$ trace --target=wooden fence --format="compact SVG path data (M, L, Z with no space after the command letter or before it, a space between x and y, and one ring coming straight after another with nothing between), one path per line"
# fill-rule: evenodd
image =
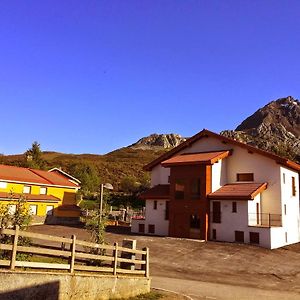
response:
M149 248L144 248L141 250L128 248L120 246L116 242L114 245L98 244L76 239L75 234L70 238L61 237L42 234L19 230L18 226L14 229L0 229L0 235L5 235L12 236L12 244L0 244L0 254L4 251L10 251L10 255L9 259L0 259L0 266L8 267L13 271L16 267L29 268L51 269L62 270L66 270L72 274L76 271L94 272L118 275L116 274L139 275L149 277ZM25 237L35 240L41 240L52 243L55 242L59 244L59 247L47 246L43 243L36 244L36 241L28 246L17 245L20 237ZM61 260L65 260L65 262L40 262L30 261L33 255L37 255L40 261L42 257L55 257ZM22 260L17 259L17 253L30 253L28 257Z

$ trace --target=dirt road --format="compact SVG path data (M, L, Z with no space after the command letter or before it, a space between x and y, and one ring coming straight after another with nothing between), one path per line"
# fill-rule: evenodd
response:
M290 246L274 250L269 250L253 246L225 243L209 242L205 243L193 240L133 235L117 231L106 233L107 242L120 242L125 238L137 239L138 248L150 247L150 271L153 278L153 286L164 288L189 294L194 299L202 299L206 297L213 299L247 299L300 299L300 244ZM78 239L89 239L89 235L84 229L60 226L32 226L31 231L62 236L70 236L75 233Z
M296 293L284 291L272 290L267 290L250 287L239 286L226 284L214 283L181 279L174 278L160 277L154 276L152 279L152 288L160 288L174 291L186 296L187 299L194 300L202 300L206 299L215 300L256 300L260 299L267 300L300 300L300 295Z

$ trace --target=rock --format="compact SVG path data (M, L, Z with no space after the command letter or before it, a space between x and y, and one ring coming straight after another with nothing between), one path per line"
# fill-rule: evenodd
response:
M234 139L257 147L300 162L300 102L292 97L288 96L271 102L257 111L246 119L234 130L226 130L221 132L221 134Z
M173 148L177 146L181 143L187 139L185 137L184 139L181 135L177 134L151 134L150 136L144 137L139 140L135 143L129 146L130 147L136 149L145 149L143 150L150 149L157 149L159 148L164 149L168 149Z

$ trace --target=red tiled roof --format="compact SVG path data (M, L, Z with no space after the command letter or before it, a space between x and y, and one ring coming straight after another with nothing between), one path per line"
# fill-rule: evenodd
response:
M60 186L75 187L79 187L75 183L71 182L68 178L55 172L49 172L40 170L4 165L0 165L0 180L4 181L21 182L34 184L55 185Z
M78 185L70 181L64 176L63 175L56 172L50 172L41 170L31 169L31 171L42 177L54 185L67 186L78 187Z
M198 153L184 154L176 156L162 162L161 165L165 167L167 167L175 165L179 165L200 164L212 164L219 160L220 159L224 158L230 155L230 150L224 151L206 152Z
M4 199L11 200L19 199L21 197L26 197L24 198L28 201L45 201L45 202L49 201L53 202L54 201L58 202L61 200L51 195L43 195L25 194L18 194L14 193L0 192L0 199Z
M170 190L170 185L168 184L161 184L153 187L141 194L140 197L143 199L167 199L169 198Z
M255 196L267 188L267 183L235 183L231 184L226 184L216 191L208 195L208 198L214 200L253 200Z
M223 142L241 147L246 149L250 152L257 153L264 156L274 160L278 163L284 165L297 171L300 171L300 164L298 164L285 158L249 145L221 135L217 134L206 129L203 130L185 141L178 146L159 157L145 166L143 170L150 171L156 166L162 162L170 158L182 150L190 146L195 142L203 138L208 137L213 137L218 139Z

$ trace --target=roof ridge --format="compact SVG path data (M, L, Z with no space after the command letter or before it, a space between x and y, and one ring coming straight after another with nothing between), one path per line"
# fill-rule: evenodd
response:
M51 184L51 185L55 185L54 182L51 181L45 177L39 174L35 171L35 169L28 168L31 172L42 178ZM37 170L40 171L44 171L42 170Z

